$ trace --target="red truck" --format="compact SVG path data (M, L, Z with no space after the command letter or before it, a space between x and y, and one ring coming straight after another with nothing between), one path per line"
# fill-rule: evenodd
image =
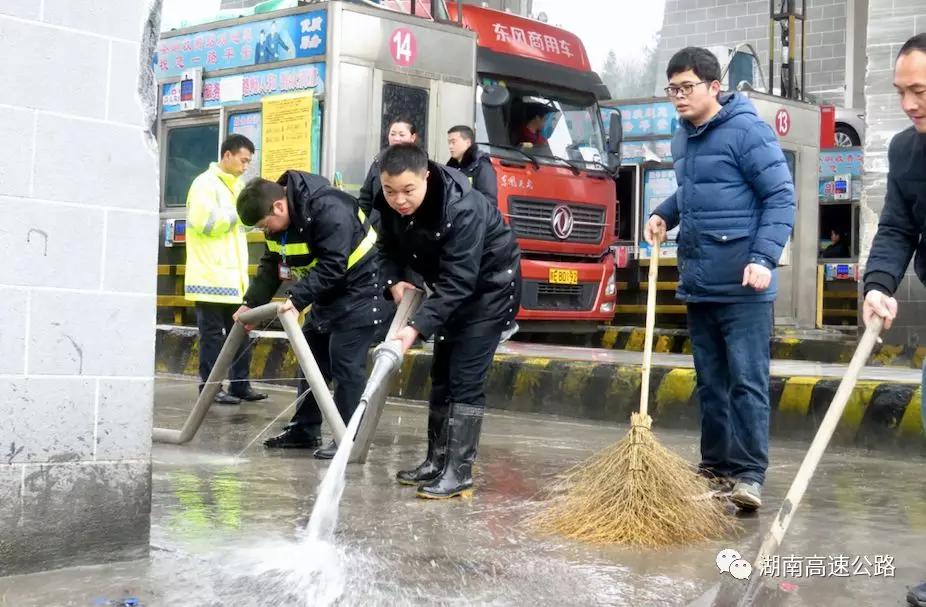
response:
M620 119L617 115L606 132L599 111L599 101L610 98L609 91L592 69L580 39L568 31L512 14L465 4L462 8L462 25L477 34L475 122L477 143L490 154L498 177L499 207L517 235L522 251L523 294L519 322L525 330L588 330L613 318L616 300L615 265L610 246L615 241L617 209L615 170L619 165ZM450 5L450 18L457 20L457 6ZM537 132L527 132L542 123Z

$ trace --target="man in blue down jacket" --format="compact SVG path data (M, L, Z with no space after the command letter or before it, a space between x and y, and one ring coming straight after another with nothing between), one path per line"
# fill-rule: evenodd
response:
M768 463L769 397L769 345L773 322L773 305L777 290L777 263L792 229L795 208L793 182L782 151L772 129L759 118L751 102L741 94L719 95L721 71L716 57L705 49L690 47L675 53L667 69L669 85L666 89L681 119L671 146L678 190L655 209L646 226L645 239L651 244L665 240L666 231L680 225L678 240L679 283L677 297L688 304L688 323L692 342L701 414L701 459L699 470L717 489L732 489L731 498L741 509L754 510L761 506L761 491Z

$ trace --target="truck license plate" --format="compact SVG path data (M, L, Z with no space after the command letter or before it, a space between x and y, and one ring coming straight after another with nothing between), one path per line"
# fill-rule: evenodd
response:
M554 284L559 284L578 285L578 274L577 270L551 268L549 271L549 283Z

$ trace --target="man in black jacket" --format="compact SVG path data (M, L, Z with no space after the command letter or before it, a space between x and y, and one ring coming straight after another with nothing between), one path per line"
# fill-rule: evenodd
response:
M419 484L417 496L427 498L448 498L472 493L472 465L475 459L485 404L484 382L501 335L513 322L520 306L520 252L510 228L504 222L498 208L475 190L461 173L429 161L426 153L414 144L398 144L387 149L380 157L382 189L374 199L374 207L381 215L379 243L382 276L394 301L399 301L405 288L409 269L421 276L432 292L406 326L395 335L406 351L419 335L425 338L434 335L434 353L431 371L432 389L429 400L428 449L425 461L413 470L400 471L396 478L402 484Z
M448 146L451 157L445 165L459 170L468 177L474 189L483 194L492 204L497 205L498 190L496 173L488 154L480 149L474 144L475 134L470 127L463 125L458 125L451 128L448 132Z
M895 64L894 86L900 97L902 107L914 125L895 136L889 146L889 167L885 202L867 263L864 278L863 320L867 325L876 315L884 318L884 327L889 329L898 312L898 305L894 295L915 253L914 269L919 279L926 285L926 34L920 34L907 41L899 51ZM926 607L926 581L910 589L907 595L908 603L921 607ZM923 375L923 392L926 393L926 366ZM924 409L924 424L926 428L926 409Z
M330 186L328 180L320 176L298 171L287 171L276 183L262 179L252 180L239 195L237 209L242 223L263 229L267 239L267 249L260 262L257 275L244 297L244 304L238 313L270 301L283 280L291 280L284 308L300 311L313 304L304 326L305 336L326 380L335 382L334 399L345 425L350 420L364 388L367 353L385 316L381 285L379 280L376 250L376 233L352 196ZM308 393L283 433L264 442L269 447L311 448L321 446L321 415L313 395ZM327 447L315 451L315 458L330 460L337 448L333 440ZM301 378L298 392L305 395L309 390L307 382Z

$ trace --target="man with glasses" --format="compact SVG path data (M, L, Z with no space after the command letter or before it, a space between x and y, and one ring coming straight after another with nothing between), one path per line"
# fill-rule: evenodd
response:
M769 398L769 343L773 325L773 305L777 292L777 263L792 229L795 207L793 182L783 153L771 128L759 118L751 102L739 93L720 95L721 68L715 56L706 49L690 47L677 52L668 63L666 93L672 100L680 119L671 147L678 189L655 210L645 226L645 239L652 245L665 239L667 230L680 225L678 240L679 283L677 297L687 303L701 415L701 461L698 470L719 489L729 490L732 501L746 511L761 507L761 490L768 464Z

